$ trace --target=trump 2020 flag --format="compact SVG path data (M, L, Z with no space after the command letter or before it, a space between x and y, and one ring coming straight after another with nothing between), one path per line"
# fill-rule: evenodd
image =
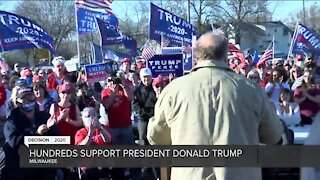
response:
M117 28L110 24L105 23L105 22L98 18L96 18L96 19L99 29L101 37L101 46L113 45L118 44L122 44L122 35L120 31Z
M292 48L293 53L302 55L309 54L313 54L319 56L320 54L320 39L319 35L306 26L303 25L299 23L296 28L296 36L294 39L293 46L293 50Z
M181 46L182 41L183 42L188 42L190 45L192 42L192 37L193 35L197 35L198 33L196 29L192 24L185 20L170 12L155 5L151 3L150 6L150 13L149 34L149 38L158 41L156 42L161 42L161 36L163 36L167 38L171 41L171 43L177 46Z
M94 32L99 29L98 28L96 22L96 18L98 18L108 24L111 25L117 29L118 29L119 25L119 21L116 16L112 13L104 13L90 10L82 8L77 8L77 16L78 32L79 34L83 34L91 32Z
M55 53L55 49L54 42L53 38L40 26L35 22L25 17L4 11L0 11L0 15L1 19L0 24L0 40L1 42L0 47L0 52L9 51L19 49L27 49L32 48L45 49L49 49L53 53Z

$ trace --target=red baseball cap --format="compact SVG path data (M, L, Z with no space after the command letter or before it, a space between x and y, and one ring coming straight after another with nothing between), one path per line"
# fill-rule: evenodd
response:
M124 62L128 63L131 61L127 58L123 58L121 62L122 63L126 63Z
M66 92L71 93L72 91L72 87L70 85L66 84L62 84L58 86L58 91L59 93Z
M296 58L297 61L302 61L303 60L303 56L301 55L297 55Z
M143 62L139 62L138 64L137 62L137 69L141 69L145 67L144 63Z
M160 84L160 86L164 84L164 79L161 77L156 77L158 78L154 78L152 83L154 87L155 86L159 86Z

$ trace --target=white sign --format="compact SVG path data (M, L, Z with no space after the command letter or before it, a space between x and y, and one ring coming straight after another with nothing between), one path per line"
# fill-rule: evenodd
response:
M78 69L78 61L73 59L71 60L69 60L65 61L65 66L67 71L70 72L77 71Z
M39 144L43 145L48 144L55 144L53 145L62 144L67 144L69 145L71 141L70 138L70 136L24 136L24 144L28 147L32 144Z

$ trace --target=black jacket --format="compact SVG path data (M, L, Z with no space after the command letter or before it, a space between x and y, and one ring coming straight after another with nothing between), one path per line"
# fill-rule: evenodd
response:
M136 88L134 91L134 96L133 107L133 111L136 116L140 118L144 121L149 121L150 118L154 116L154 109L157 98L155 93L151 85L146 87L141 82Z
M19 153L18 153L20 146L24 144L24 136L37 136L37 130L40 125L45 124L51 115L46 112L35 110L35 118L33 123L29 120L27 116L22 113L19 109L20 108L16 108L12 110L12 111L5 124L4 129L4 134L6 142L3 148L6 156L6 166L10 168L19 168ZM53 135L58 135L58 130L55 124L49 130L49 131L44 134L44 136Z

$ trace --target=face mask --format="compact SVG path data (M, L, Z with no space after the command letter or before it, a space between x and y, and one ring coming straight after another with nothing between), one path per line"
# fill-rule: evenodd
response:
M29 77L25 79L28 85L31 85L32 83L32 79L33 78Z
M26 101L28 102L23 102L20 107L22 111L26 112L30 112L31 111L35 108L35 103L36 105L35 101Z
M304 63L303 61L300 61L296 62L296 65L300 67L301 67L305 64Z

